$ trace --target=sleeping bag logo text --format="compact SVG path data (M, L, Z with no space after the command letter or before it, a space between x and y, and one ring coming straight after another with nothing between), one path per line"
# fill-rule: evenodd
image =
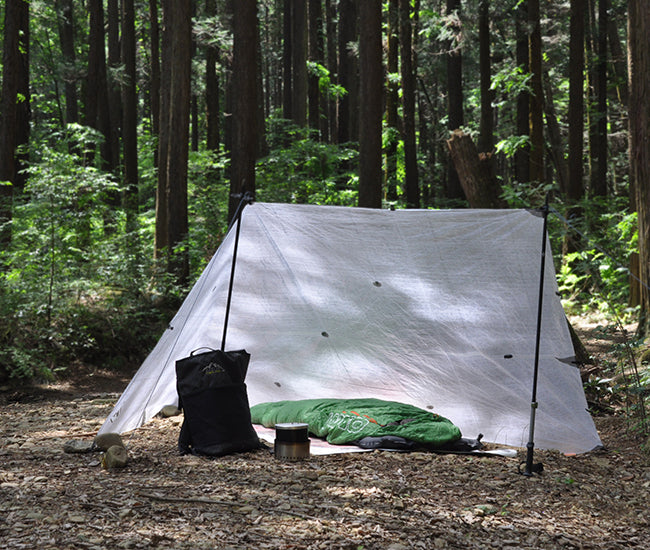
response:
M351 434L358 434L371 422L377 423L376 421L364 415L363 416L353 411L343 411L341 412L334 412L330 413L326 423L326 427L332 429L338 429Z

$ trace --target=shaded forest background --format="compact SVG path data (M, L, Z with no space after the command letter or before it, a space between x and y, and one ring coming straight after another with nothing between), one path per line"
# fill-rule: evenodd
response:
M565 309L572 314L595 312L619 325L640 320L639 345L646 325L648 265L647 243L647 96L648 8L641 0L389 0L384 2L343 0L137 0L3 0L2 10L2 106L0 152L0 289L0 382L51 378L73 372L76 365L131 369L147 354L189 286L217 248L240 197L246 191L260 201L330 204L379 208L538 208L551 201L550 231ZM648 385L648 372L641 370L636 382Z

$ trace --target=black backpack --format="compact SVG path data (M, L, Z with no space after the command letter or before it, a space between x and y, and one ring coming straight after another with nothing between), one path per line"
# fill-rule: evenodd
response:
M192 453L201 455L218 456L261 448L261 444L252 424L246 386L244 382L251 355L244 350L230 351L211 350L197 354L195 349L187 358L176 361L177 390L179 397L179 408L184 409L184 419L179 437L178 448L182 454Z

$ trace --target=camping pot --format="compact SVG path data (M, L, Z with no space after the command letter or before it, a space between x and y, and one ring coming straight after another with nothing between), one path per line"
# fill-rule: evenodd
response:
M274 446L274 456L279 459L292 460L297 460L309 457L310 451L310 441L308 437L308 424L300 423L281 423L275 425L276 435Z

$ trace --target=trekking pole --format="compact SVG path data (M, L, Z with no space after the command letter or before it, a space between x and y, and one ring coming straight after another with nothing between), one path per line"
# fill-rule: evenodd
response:
M244 206L253 202L253 197L249 192L245 192L242 196L230 225L229 230L231 229L233 224L237 224L234 244L230 278L227 298L226 309L221 346L221 352L225 351L225 346L229 317L232 296L235 270L239 239L241 224L241 218Z
M543 221L543 227L540 276L536 334L536 342L534 360L534 368L529 431L529 439L527 445L527 452L525 469L522 475L531 476L535 473L543 472L543 463L533 464L534 442L534 436L536 413L538 407L537 398L537 385L539 365L540 342L541 334L542 311L544 290L545 267L547 232L547 226L549 207L549 197L547 193L545 205L542 209Z

